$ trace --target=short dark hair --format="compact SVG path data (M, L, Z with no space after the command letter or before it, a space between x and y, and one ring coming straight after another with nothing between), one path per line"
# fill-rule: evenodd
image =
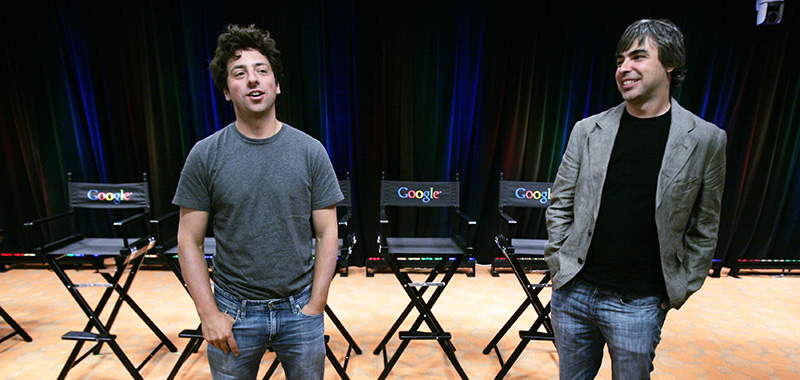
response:
M259 29L252 25L245 28L231 23L222 34L218 37L218 41L214 56L211 61L209 67L215 86L223 91L227 91L227 65L230 59L238 58L241 55L236 53L242 50L252 49L258 51L268 59L275 77L276 83L280 83L282 76L282 67L280 61L280 53L277 49L275 40L271 38L268 31Z
M677 26L669 20L663 19L659 20L647 19L643 19L635 22L627 28L618 42L616 54L618 56L627 51L632 47L634 43L644 44L646 38L650 38L658 48L658 54L660 62L666 67L670 67L674 68L670 76L670 95L674 94L680 86L686 75L686 55L683 34Z

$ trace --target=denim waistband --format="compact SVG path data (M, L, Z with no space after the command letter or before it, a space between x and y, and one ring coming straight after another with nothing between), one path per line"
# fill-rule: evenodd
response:
M580 277L576 276L571 282L576 286L580 286L588 288L602 294L627 297L632 298L656 297L663 298L667 297L665 295L657 294L648 294L636 292L615 290L596 285Z
M299 303L310 298L312 284L308 285L297 294L284 298L260 300L255 300L241 299L222 289L215 284L214 287L215 296L218 300L218 303L227 303L227 306L235 306L241 311L263 311L279 309L289 309L303 307Z

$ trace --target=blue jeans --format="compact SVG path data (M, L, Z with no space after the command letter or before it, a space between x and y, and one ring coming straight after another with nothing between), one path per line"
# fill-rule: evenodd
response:
M298 294L284 299L262 300L240 300L216 286L214 294L218 308L235 319L233 326L233 334L239 349L240 355L236 356L231 352L227 354L209 344L207 354L212 378L216 380L222 379L227 380L256 379L260 362L266 350L270 347L274 350L288 379L306 380L323 378L325 359L324 326L323 313L312 316L304 315L301 310L309 301L311 290L310 285Z
M639 379L649 379L652 371L656 347L660 341L661 331L667 312L660 307L662 300L657 296L635 296L599 289L584 281L575 279L552 293L551 300L551 315L559 358L559 372L561 380L594 379L602 363L604 346L607 344L612 363L612 379L634 380Z

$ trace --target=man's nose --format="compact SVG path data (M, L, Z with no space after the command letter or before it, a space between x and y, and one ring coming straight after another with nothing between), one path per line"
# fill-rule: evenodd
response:
M248 83L253 84L257 84L259 80L257 75L256 75L255 71L249 69L247 79L248 79Z
M627 59L622 59L618 64L618 66L617 71L621 73L625 73L630 71L630 61Z

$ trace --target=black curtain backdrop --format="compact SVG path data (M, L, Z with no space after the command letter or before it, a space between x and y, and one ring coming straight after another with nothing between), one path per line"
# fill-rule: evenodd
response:
M756 27L754 1L579 1L557 2L523 1L202 1L144 0L127 2L47 1L12 5L0 15L0 76L0 133L2 152L0 167L0 229L6 230L3 251L26 250L21 223L66 210L66 172L72 172L74 180L96 182L133 182L148 172L155 216L174 210L171 201L184 160L194 143L233 121L232 108L212 85L207 67L219 34L228 23L251 24L270 30L283 54L285 74L277 104L279 118L323 141L340 178L350 173L353 186L355 225L361 239L355 259L359 265L376 247L380 173L393 180L442 181L461 176L462 209L478 221L477 260L486 264L496 253L491 239L497 228L497 181L501 171L508 180L552 182L574 122L622 102L613 80L616 42L626 26L640 18L669 18L683 29L687 42L689 74L676 98L688 109L728 131L728 169L717 258L729 265L742 258L800 260L800 171L798 167L800 78L800 4L788 0L781 25ZM405 223L401 233L445 234L450 222L444 216L424 216ZM541 211L518 213L526 237L547 237ZM102 232L108 220L85 226Z

